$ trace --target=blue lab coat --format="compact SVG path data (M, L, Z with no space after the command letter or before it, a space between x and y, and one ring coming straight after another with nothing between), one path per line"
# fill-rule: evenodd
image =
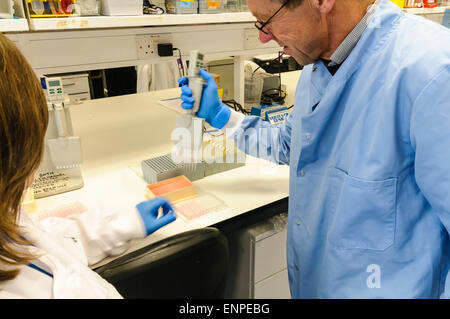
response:
M353 50L336 74L332 76L321 61L305 66L296 89L295 106L283 126L274 127L254 116L246 116L234 137L240 148L251 154L266 158L281 164L290 164L290 186L287 246L287 258L290 289L292 298L450 298L450 30L421 17L404 14L397 6L386 0L382 0L370 24ZM252 134L253 129L259 132L268 130L270 134ZM320 101L315 111L310 109ZM256 143L261 147L258 154Z

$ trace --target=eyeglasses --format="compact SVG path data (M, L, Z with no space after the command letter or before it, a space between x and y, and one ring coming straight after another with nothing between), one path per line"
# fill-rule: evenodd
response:
M291 0L288 0L283 3L283 4L269 19L264 22L258 21L254 24L257 29L267 35L270 34L265 30L264 29L267 24L268 25L271 20L275 17L277 13L283 9L289 2Z

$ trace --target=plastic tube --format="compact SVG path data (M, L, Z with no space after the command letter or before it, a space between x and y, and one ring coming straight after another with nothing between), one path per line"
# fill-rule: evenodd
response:
M42 15L44 12L44 6L43 1L39 0L33 0L31 3L31 7L33 11L36 15Z

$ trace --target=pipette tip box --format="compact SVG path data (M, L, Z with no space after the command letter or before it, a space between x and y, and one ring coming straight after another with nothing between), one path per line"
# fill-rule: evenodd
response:
M201 162L197 163L187 163L189 164L182 163L176 164L172 159L170 154L160 156L141 161L141 166L143 174L144 180L149 184L155 183L166 179L182 175L186 176L189 180L194 181L200 179L204 177L205 167L205 163Z
M167 198L170 202L175 203L188 199L193 198L197 195L196 192L195 187L189 179L182 175L162 181L153 184L147 185L147 189L146 198L149 199L160 196Z

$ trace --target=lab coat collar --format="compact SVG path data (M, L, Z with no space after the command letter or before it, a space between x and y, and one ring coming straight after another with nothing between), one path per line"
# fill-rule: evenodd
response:
M306 112L307 114L312 112L312 107L320 102L325 93L329 83L333 77L330 73L322 60L318 60L314 65L311 72L312 72L311 77L310 96L309 94L310 100Z
M321 136L328 127L329 122L335 118L335 114L338 108L343 107L339 101L352 76L369 58L374 59L381 50L396 29L400 19L403 15L402 11L394 4L387 0L382 0L374 16L355 47L333 77L320 59L311 65L305 66L301 79L298 84L296 96L296 101L300 101L299 109L301 118L299 128L303 132L317 136ZM297 173L297 168L302 166L302 161L310 162L315 160L317 144L309 141L304 141L294 135L293 143L303 146L299 149L293 150L291 154L291 164ZM316 110L312 113L312 107L319 102Z
M349 78L366 62L369 57L372 58L380 51L397 27L401 17L404 16L403 12L394 4L387 0L382 0L376 12L355 47L334 76L331 75L323 62L319 58L312 66L311 71L311 83L309 101L307 109L304 113L315 117L317 113L323 112L318 110L311 113L310 108L320 101L321 105L325 104L336 105L335 100L339 95ZM328 99L332 99L327 103L324 101ZM332 108L327 111L331 112Z
M375 54L377 54L397 27L400 19L404 14L400 9L400 8L388 0L381 0L380 4L367 27L356 45L335 75L333 81L344 81L350 77L367 59ZM314 67L319 67L323 62L319 60L314 63Z
M350 54L336 73L332 81L346 81L368 58L381 51L381 49L386 43L389 38L394 32L399 24L400 18L404 16L404 14L400 9L400 8L388 0L381 0L380 4L367 27L363 33L360 39ZM322 62L318 60L315 64L317 65Z

